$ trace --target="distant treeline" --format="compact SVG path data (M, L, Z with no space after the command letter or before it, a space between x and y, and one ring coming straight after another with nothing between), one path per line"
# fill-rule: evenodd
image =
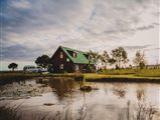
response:
M96 66L101 66L97 68L100 69L108 69L110 65L111 66L115 66L112 68L117 69L128 68L135 69L133 68L145 69L143 68L152 69L160 69L160 64L154 65L147 65L147 60L143 51L138 50L135 54L135 56L131 61L128 57L128 54L126 50L122 47L117 47L119 48L114 49L109 52L105 50L100 54L100 53L92 51L91 50L86 53L88 53L88 57L89 63L93 63L94 62ZM51 61L50 57L47 55L43 55L38 57L37 58L35 61L36 65L41 67L50 69L51 67L52 66L50 61ZM14 63L9 64L8 67L10 70L11 68L13 72L14 70L14 69L18 68L18 64Z

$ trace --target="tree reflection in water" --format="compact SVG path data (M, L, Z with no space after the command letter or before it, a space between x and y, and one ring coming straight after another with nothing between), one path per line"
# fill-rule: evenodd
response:
M122 89L118 89L114 88L113 90L113 94L119 97L120 98L124 98L126 93L126 91Z
M138 101L142 101L140 100L144 101L145 99L145 90L143 89L139 89L135 92L137 93L137 97Z
M53 87L53 91L56 92L57 96L58 94L59 99L63 99L63 97L67 97L67 96L72 94L73 90L75 87L75 83L74 79L70 78L57 77L57 78L50 79L49 81L49 85L52 89Z

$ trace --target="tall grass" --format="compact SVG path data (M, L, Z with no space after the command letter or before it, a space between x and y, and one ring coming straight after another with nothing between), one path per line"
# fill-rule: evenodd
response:
M135 109L131 109L131 105L130 107L131 104L129 100L127 103L126 113L122 114L119 114L119 119L121 120L125 118L123 118L124 114L126 116L126 120L159 120L156 118L160 115L158 115L159 113L157 109L153 106L149 104L147 104L141 101L142 102L138 102L137 107Z
M17 108L12 108L3 106L1 107L0 108L0 120L20 120L19 116L17 116Z

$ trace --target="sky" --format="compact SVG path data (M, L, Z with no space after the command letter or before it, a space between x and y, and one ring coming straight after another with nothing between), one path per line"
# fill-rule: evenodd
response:
M8 63L14 62L18 63L21 70L24 65L33 65L36 58L42 54L46 54L52 56L55 51L60 45L84 51L93 50L93 51L102 52L104 49L110 53L111 50L121 46L125 48L128 53L129 58L131 63L136 51L140 50L144 51L148 64L153 64L160 63L160 42L159 33L160 35L159 27L160 23L159 22L160 9L159 8L160 3L159 0L1 0L0 3L1 12L0 13L1 26L0 42L1 48L0 55L1 59L0 70L7 70Z

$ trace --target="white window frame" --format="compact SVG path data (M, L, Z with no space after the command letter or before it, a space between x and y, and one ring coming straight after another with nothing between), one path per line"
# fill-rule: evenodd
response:
M64 64L60 64L60 66L59 66L62 71L64 68Z
M76 58L77 57L77 53L75 52L73 52L73 57Z
M63 52L60 52L60 58L63 58L64 56Z

